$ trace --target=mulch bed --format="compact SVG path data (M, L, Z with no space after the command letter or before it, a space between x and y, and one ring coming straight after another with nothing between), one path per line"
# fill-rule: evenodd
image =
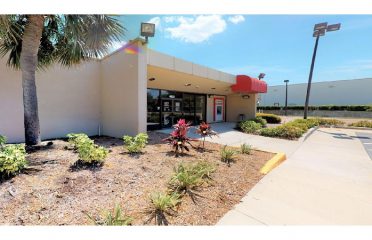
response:
M171 225L214 225L227 212L264 176L258 171L274 154L254 150L251 155L238 154L236 161L229 167L224 163L220 161L220 150L222 146L214 143L206 142L206 151L202 152L192 149L183 156L176 157L171 151L171 147L160 140L167 135L159 133L149 132L150 140L143 153L138 155L130 155L126 153L121 139L106 137L95 138L96 143L109 148L110 152L103 166L86 167L79 164L77 153L71 150L65 150L69 145L65 140L54 140L52 146L44 142L42 147L30 152L27 157L30 162L30 169L19 175L0 183L0 224L19 225L92 225L91 220L87 217L87 213L94 216L113 209L116 204L120 204L125 213L134 218L133 225L143 225L149 216L144 213L149 204L149 195L155 191L165 191L174 167L181 162L188 163L195 162L202 159L216 165L216 172L212 175L213 181L209 184L201 188L199 194L202 195L195 204L188 195L182 197L182 202L178 207L176 216L167 219Z

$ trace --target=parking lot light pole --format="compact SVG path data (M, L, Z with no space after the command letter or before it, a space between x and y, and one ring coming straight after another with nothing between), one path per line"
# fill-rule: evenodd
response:
M285 84L286 82L286 87L285 102L285 116L287 116L287 111L288 97L288 84L289 80L284 80Z
M309 76L307 90L305 103L304 112L304 119L307 119L308 111L308 107L310 95L311 85L312 80L313 72L316 56L318 46L319 38L320 36L324 36L326 32L335 31L339 30L341 25L340 23L336 24L328 25L328 22L323 22L325 23L321 23L315 24L314 29L313 37L317 37L316 38L312 59Z

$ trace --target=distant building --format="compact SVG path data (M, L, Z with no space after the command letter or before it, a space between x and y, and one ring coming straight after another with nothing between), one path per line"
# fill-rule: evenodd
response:
M372 104L372 78L366 78L364 79L343 80L322 82L312 82L309 105L357 105ZM276 86L268 86L268 91L264 94L260 94L259 99L259 106L285 106L285 85L278 85ZM294 106L298 105L303 106L305 102L307 86L307 83L293 84L289 82L288 89L288 106Z

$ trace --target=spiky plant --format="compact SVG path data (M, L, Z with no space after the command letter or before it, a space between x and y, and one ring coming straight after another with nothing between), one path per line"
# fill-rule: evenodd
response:
M233 162L236 156L234 155L236 155L236 151L232 149L226 147L228 146L226 144L221 150L221 161L226 162L228 165L229 167L231 164L231 162Z
M251 154L252 148L252 146L248 144L244 143L240 145L241 153L244 154Z
M176 193L169 194L160 192L155 192L150 195L150 204L148 208L145 210L146 214L150 215L149 219L144 223L148 223L155 219L155 224L160 225L168 225L169 223L166 216L175 216L176 212L174 208L181 202L180 197L180 195Z
M116 204L114 209L112 210L114 211L108 211L104 214L95 218L88 214L86 214L89 219L96 225L115 226L124 226L131 225L133 218L123 213L122 209L121 209L120 205Z
M8 57L7 64L22 72L23 103L24 107L24 117L25 139L26 145L35 145L40 143L40 129L38 108L37 93L35 81L35 73L37 69L44 69L54 63L57 63L68 67L85 61L105 55L115 41L119 41L123 35L124 29L121 25L118 20L110 16L102 15L0 15L0 55Z

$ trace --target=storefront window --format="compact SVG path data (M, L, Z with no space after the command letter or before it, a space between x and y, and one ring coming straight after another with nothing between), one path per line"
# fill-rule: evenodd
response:
M191 122L194 124L198 124L202 121L205 121L206 103L206 96L198 94L186 93L164 90L152 89L148 89L148 108L147 118L148 122L148 129L165 128L170 127L174 124L181 118L185 119L187 122Z

